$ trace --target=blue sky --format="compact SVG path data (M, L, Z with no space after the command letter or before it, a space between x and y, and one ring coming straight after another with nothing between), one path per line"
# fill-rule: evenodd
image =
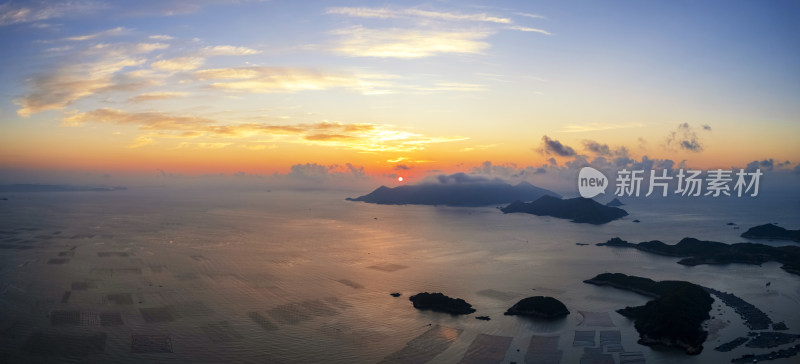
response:
M426 169L446 169L491 160L496 163L541 164L550 156L533 153L545 135L577 148L594 140L629 151L633 159L644 157L693 161L704 167L744 164L761 159L789 160L788 169L800 161L800 150L794 140L800 131L800 3L789 1L631 1L575 2L551 1L458 2L166 1L109 2L103 1L13 1L0 4L0 26L3 70L0 74L1 164L5 167L108 169L111 164L152 170L154 161L167 160L170 167L209 172L223 168L225 160L245 161L235 167L264 172L285 169L297 161L330 164L356 163L376 171L392 168L394 161L424 165ZM670 148L666 140L688 122L706 147L701 151ZM203 167L182 153L188 149L205 151L220 161ZM44 147L72 157L48 163ZM102 155L115 155L116 162L97 160Z

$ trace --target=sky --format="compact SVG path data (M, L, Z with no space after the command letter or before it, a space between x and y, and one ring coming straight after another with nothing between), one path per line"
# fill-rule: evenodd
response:
M24 182L26 178L74 173L99 175L282 176L347 175L382 181L404 176L409 183L431 174L463 172L517 175L524 170L540 172L590 163L606 164L622 168L655 161L655 166L706 168L757 165L771 170L800 171L800 5L797 1L614 1L592 2L562 1L382 1L71 1L13 1L0 3L0 172L7 181Z

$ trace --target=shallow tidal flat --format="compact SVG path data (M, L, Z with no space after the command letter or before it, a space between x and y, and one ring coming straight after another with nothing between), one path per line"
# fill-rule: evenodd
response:
M643 305L647 297L582 282L604 271L621 271L658 280L683 279L742 296L794 330L800 326L793 308L800 294L797 281L773 264L744 267L739 280L727 280L727 268L711 266L682 267L670 259L639 252L573 244L618 235L624 220L601 226L585 226L543 217L502 215L493 208L436 208L424 206L379 206L345 202L337 194L245 194L220 197L129 191L117 194L12 194L0 210L0 362L300 362L378 363L527 362L543 363L606 362L651 363L728 361L751 349L741 347L727 354L708 349L696 358L677 351L654 349L636 344L638 336L630 321L614 311L622 307ZM553 296L564 302L572 314L560 320L539 320L502 314L519 299L536 295ZM467 300L478 312L461 317L415 310L407 297L422 291L440 292ZM707 349L746 335L748 328L733 310L715 301ZM477 315L491 316L491 321L474 320ZM763 289L764 279L773 282L770 290Z

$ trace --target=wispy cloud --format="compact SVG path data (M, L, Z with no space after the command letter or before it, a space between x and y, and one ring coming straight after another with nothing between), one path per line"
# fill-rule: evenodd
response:
M383 88L388 88L390 85L386 80L395 76L376 74L357 74L325 72L312 69L283 67L244 67L238 68L205 69L194 73L195 78L202 81L208 80L213 81L210 87L232 91L260 93L293 92L307 90L324 90L334 88L341 88L350 89L366 93L376 92Z
M491 35L492 31L480 30L445 31L433 30L403 29L394 28L386 29L371 29L358 26L337 30L332 33L339 36L341 40L332 48L335 52L355 57L404 58L420 58L449 53L466 54L480 53L489 47L489 43L483 41Z
M515 25L511 18L491 15L484 13L465 13L415 8L379 7L335 7L327 9L327 14L348 16L355 18L396 19L409 24L404 27L383 28L375 26L366 29L362 24L332 31L340 37L331 49L336 53L360 57L401 58L421 58L453 53L460 54L479 54L489 48L488 38L497 31L504 29L552 35L544 29ZM539 18L537 15L520 13L530 18Z
M85 35L69 37L65 38L65 40L72 41L81 41L90 40L103 37L116 36L126 33L128 30L122 27L116 27L118 28L109 29L107 30Z
M546 19L546 17L542 15L530 13L520 12L516 12L513 14L517 15L530 18L537 19Z
M403 9L395 8L378 8L356 7L334 7L327 10L328 14L344 15L353 17L386 19L389 18L412 18L416 19L423 18L434 19L448 21L463 21L486 22L504 24L510 24L512 21L508 18L493 16L484 13L466 14L451 12L436 11L413 8L407 8Z
M31 91L15 101L20 107L17 112L20 116L27 117L32 114L47 110L61 109L84 97L111 89L122 84L113 79L114 75L124 68L142 64L145 60L123 56L109 56L93 62L63 66L51 72L37 75L27 80Z
M536 28L526 27L513 25L515 26L510 26L506 27L506 29L515 30L526 32L534 32L546 35L552 35L552 33L548 32L548 31Z
M137 52L142 53L148 53L157 50L163 50L169 48L169 44L161 43L137 43L136 47Z
M180 57L153 62L151 65L152 69L160 71L174 72L191 71L201 67L205 63L205 59L201 57L196 57L189 56L185 57Z
M152 35L148 37L150 39L162 41L166 41L173 40L174 38L174 37L167 35Z
M135 125L146 134L138 137L131 146L141 147L152 143L159 138L195 139L205 137L238 139L237 142L247 142L247 138L269 136L275 141L327 146L366 152L378 152L382 151L405 152L423 149L430 144L451 142L469 139L464 137L429 137L421 134L396 129L388 125L365 123L353 123L323 122L312 124L279 125L263 123L222 124L216 120L200 116L178 115L154 112L132 113L120 110L104 108L86 112L74 112L62 119L62 125L76 127L88 123L124 125ZM199 141L177 147L193 146L197 147L210 142Z
M262 51L249 48L245 47L241 47L226 45L221 46L212 46L204 47L199 53L205 56L235 56L250 55L261 54Z
M182 142L173 149L221 149L231 145L234 143L214 142L201 142L197 143L193 142Z
M172 99L182 97L188 95L188 93L182 92L154 92L150 93L144 93L131 98L127 101L134 103L137 103L150 101Z
M416 89L426 91L464 91L468 92L481 91L485 91L486 89L484 85L467 83L443 82L438 82L432 87L420 87Z
M85 1L9 1L0 5L0 26L20 23L24 23L40 21L62 17L71 14L86 14L106 7L107 6L99 2Z

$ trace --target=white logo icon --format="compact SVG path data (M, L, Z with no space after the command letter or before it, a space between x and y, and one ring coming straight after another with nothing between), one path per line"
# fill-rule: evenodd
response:
M578 187L580 195L585 198L592 198L600 194L605 193L605 190L608 185L608 180L603 173L591 167L583 167L579 173L579 185Z

